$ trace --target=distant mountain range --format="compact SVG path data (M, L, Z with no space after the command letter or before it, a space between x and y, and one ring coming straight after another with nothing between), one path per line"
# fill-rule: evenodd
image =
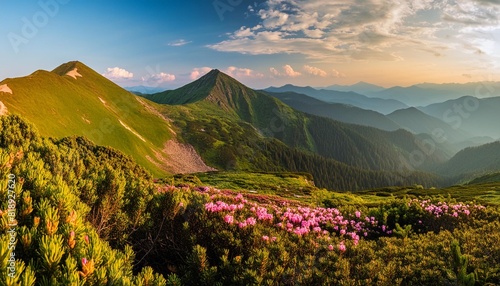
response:
M124 87L124 89L131 92L135 94L149 94L161 92L165 90L164 88L159 87L141 86L143 85L139 86Z
M486 136L496 139L500 139L500 128L497 124L499 118L500 102L500 97L482 98L478 98L469 96L459 98L423 107L419 107L419 109L428 114L442 120L448 124L454 129L461 129L473 135L473 136L482 137Z
M392 113L387 115L388 118L415 134L424 133L436 136L437 137L442 137L443 142L445 139L450 143L455 143L467 140L469 138L474 137L459 128L455 129L448 124L437 118L427 114L414 107L410 107L410 108L398 110Z
M352 91L369 97L387 99L392 99L400 101L409 106L417 107L418 106L424 106L445 101L459 98L465 96L473 96L477 98L483 98L500 96L500 82L484 81L485 82L459 83L449 83L441 84L425 83L404 87L398 86L386 88L364 82L360 82L353 85L332 85L323 89L347 92Z
M280 87L272 87L265 89L265 91L278 93L289 92L301 93L328 103L340 103L355 106L364 109L376 111L383 114L387 114L396 110L409 107L409 106L397 100L391 99L370 98L364 95L349 91L339 91L322 89L318 90L311 87L300 87L292 85L287 85Z
M329 118L343 122L362 125L369 126L388 131L394 131L403 127L384 115L378 112L370 110L366 110L355 106L338 103L327 103L309 96L293 92L286 92L282 93L268 92L268 94L279 99L288 105L296 109L304 112Z
M339 91L350 92L354 92L362 94L369 94L381 91L385 89L384 87L364 82L362 82L362 81L352 85L333 85L323 88L318 88L321 89L334 90Z

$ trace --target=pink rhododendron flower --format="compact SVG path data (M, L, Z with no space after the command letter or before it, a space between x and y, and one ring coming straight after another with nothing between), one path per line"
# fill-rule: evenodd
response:
M346 247L343 241L338 245L338 248L340 252L344 252L346 251Z
M248 217L250 218L247 218L246 223L249 225L255 225L256 223L256 219L252 217Z
M224 217L224 221L229 224L232 224L234 221L234 217L231 215L227 215Z

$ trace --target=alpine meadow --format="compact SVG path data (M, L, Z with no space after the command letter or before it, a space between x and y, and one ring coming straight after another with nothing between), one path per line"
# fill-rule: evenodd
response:
M280 0L246 1L122 1L42 0L30 3L2 2L0 93L0 285L12 286L103 285L221 285L500 285L500 71L500 2L479 0L367 1Z

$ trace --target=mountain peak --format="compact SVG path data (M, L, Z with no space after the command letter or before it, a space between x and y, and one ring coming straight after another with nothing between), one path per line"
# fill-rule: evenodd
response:
M174 90L171 90L154 94L149 97L157 102L175 105L194 103L202 100L206 100L217 103L231 101L230 98L242 90L246 90L250 89L233 78L217 69L214 69L193 82Z
M59 66L53 70L51 71L61 76L62 76L66 75L72 71L76 70L75 69L80 71L90 69L89 67L78 61L70 61Z
M193 82L191 83L198 83L204 85L214 85L219 81L232 81L240 83L236 80L223 72L217 69L213 69Z

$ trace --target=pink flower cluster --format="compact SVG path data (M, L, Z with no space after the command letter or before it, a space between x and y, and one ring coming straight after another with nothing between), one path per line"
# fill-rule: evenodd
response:
M215 203L212 202L205 204L205 209L210 212L217 212L228 211L232 212L236 210L241 210L245 207L243 203L235 204L228 204L222 201L218 201Z
M280 222L277 226L295 234L300 236L305 235L311 232L325 235L329 235L331 231L336 233L340 236L352 239L355 245L359 243L360 235L367 236L368 232L367 226L377 226L378 223L374 217L365 217L364 221L360 220L349 219L343 216L339 210L335 208L318 208L299 207L295 208L287 208L280 218ZM361 218L361 212L356 210L355 215L356 219Z
M263 237L262 235L262 240L266 242L275 242L277 239L277 237L274 237L274 236L270 238L269 236L265 235Z
M424 210L438 218L442 216L449 215L447 216L457 217L461 214L468 216L471 212L471 208L480 210L486 207L479 205L472 205L460 203L454 204L449 204L445 202L441 202L433 203L429 200L423 200L413 199L407 204L410 206L414 204L418 205L424 209Z
M220 191L210 197L213 201L205 204L205 209L211 213L222 213L224 222L231 225L235 225L242 229L260 223L269 223L290 233L300 236L311 234L321 237L329 238L330 235L337 235L344 239L352 240L354 245L358 244L361 236L367 237L371 229L378 229L378 221L373 217L362 217L361 211L356 211L353 215L343 216L341 212L335 208L313 208L301 206L291 207L285 207L289 204L280 204L280 206L273 204L258 204L254 202L248 202L241 193L235 196ZM392 232L383 225L381 231L389 234ZM345 246L342 242L338 247L341 252L345 251ZM261 237L265 241L275 241L267 236ZM227 203L221 200L222 199L233 202Z

